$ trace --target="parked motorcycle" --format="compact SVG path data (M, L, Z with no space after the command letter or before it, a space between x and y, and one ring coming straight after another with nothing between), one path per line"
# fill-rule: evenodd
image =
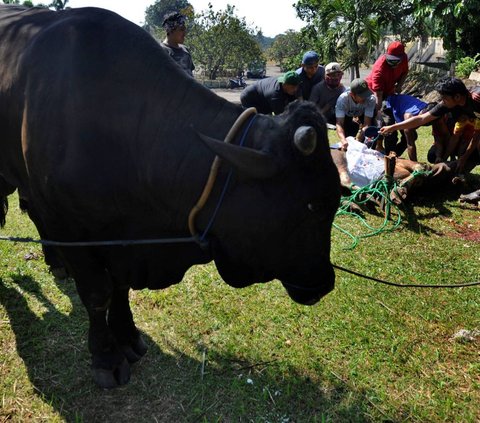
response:
M238 75L236 76L238 77L231 79L229 79L228 88L231 89L239 88L244 89L247 85L243 77L243 73Z

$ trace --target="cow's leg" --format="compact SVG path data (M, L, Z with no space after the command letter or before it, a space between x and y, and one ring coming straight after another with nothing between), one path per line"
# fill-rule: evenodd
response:
M0 227L4 226L6 222L6 215L8 211L8 196L14 192L16 188L8 183L4 178L0 176Z
M69 270L75 281L79 295L88 313L89 322L88 346L92 359L92 373L95 383L102 388L108 389L128 383L130 377L130 366L107 323L107 315L111 304L114 290L112 280L104 265L85 249L79 248L63 248L62 253Z
M465 202L474 204L476 203L480 204L480 189L467 194L462 194L459 199L461 203L462 202Z
M129 291L129 287L121 288L117 288L115 286L111 297L111 301L108 313L108 325L115 338L117 343L127 359L129 363L133 363L141 359L143 355L147 352L147 347L134 323L133 317L131 311L128 297Z
M42 245L42 249L44 254L44 259L49 268L50 271L56 279L62 280L67 278L69 276L64 264L58 252L55 247ZM19 189L19 195L20 207L23 212L27 212L30 218L35 224L42 239L49 239L45 236L45 232L43 229L43 224L40 218L38 218L35 208L28 200L28 196Z

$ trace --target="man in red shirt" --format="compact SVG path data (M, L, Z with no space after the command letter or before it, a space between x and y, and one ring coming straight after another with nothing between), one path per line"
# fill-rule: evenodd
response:
M392 125L395 121L391 109L382 108L382 103L388 96L401 93L402 87L408 73L408 59L405 53L404 45L398 41L394 41L388 45L387 52L379 57L374 64L371 72L365 79L369 88L374 94L376 101L377 119L382 120L385 125ZM405 151L407 144L405 137L403 133L399 144L397 144L398 137L396 132L385 138L384 143L387 155L389 151L395 151L399 156Z

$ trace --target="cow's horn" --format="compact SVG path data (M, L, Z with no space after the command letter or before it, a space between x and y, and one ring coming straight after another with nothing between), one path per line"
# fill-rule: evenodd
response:
M303 155L307 156L313 153L316 147L317 143L317 137L316 132L314 128L310 126L301 126L295 131L294 138L294 143L296 147Z
M267 153L249 148L230 144L210 137L201 133L197 132L199 136L209 149L236 168L242 175L258 179L270 178L276 174L279 170L279 166L274 157Z

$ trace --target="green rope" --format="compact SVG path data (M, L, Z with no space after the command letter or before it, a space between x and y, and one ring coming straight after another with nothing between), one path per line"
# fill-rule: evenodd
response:
M369 230L365 234L354 235L334 222L333 226L352 240L352 244L345 249L352 249L356 247L362 238L371 237L386 232L392 231L398 228L401 222L400 208L390 200L390 193L393 189L397 190L397 185L392 178L385 176L385 177L353 192L352 195L341 198L341 205L337 211L336 217L349 217L357 220ZM367 222L364 218L356 213L349 211L351 204L362 205L372 200L376 202L382 202L384 205L384 219L382 223L379 227L374 227ZM392 213L396 216L391 224Z

